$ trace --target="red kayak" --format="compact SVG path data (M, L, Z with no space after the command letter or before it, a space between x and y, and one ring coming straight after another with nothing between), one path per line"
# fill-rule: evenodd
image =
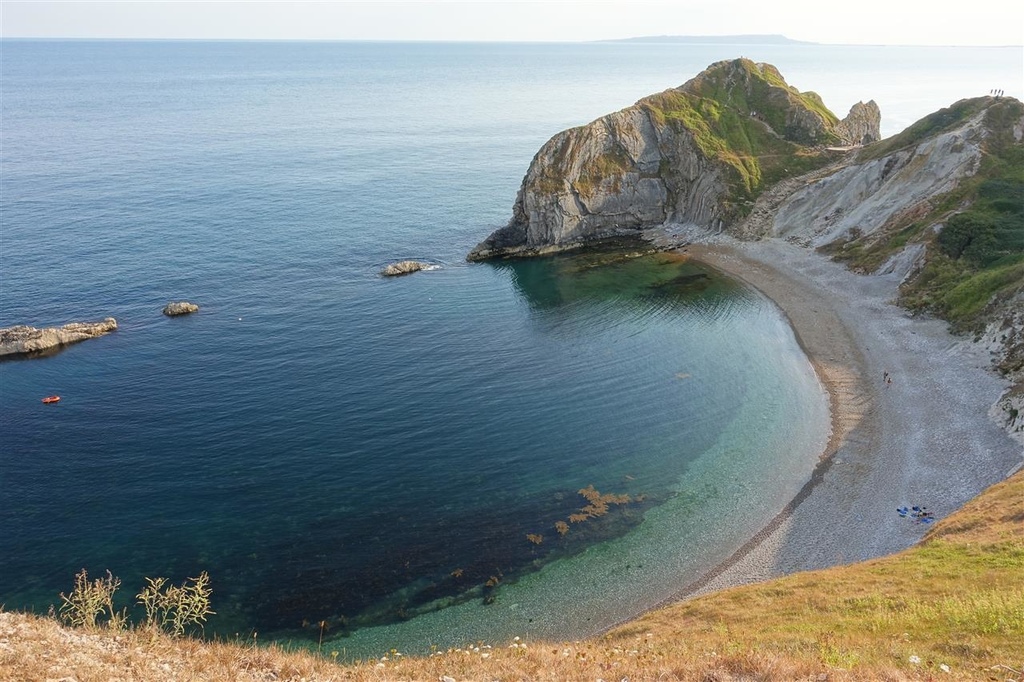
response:
M60 396L56 395L52 395L42 399L42 403L47 404L57 403L61 400Z

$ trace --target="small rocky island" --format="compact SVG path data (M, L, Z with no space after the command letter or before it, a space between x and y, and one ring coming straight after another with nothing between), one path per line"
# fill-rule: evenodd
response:
M163 309L163 314L170 317L184 315L193 313L199 310L199 305L186 301L180 301L178 302L169 302Z
M409 274L429 268L429 264L413 260L404 260L390 264L383 268L380 273L382 276L391 277Z
M58 350L63 346L104 335L118 328L115 318L109 317L99 322L74 322L58 327L52 327L40 329L29 326L21 325L0 329L0 357L24 355L45 355Z

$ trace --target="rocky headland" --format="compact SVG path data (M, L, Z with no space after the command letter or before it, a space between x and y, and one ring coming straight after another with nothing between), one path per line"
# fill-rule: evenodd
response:
M36 355L44 355L54 352L67 345L104 335L117 329L117 320L108 317L98 322L74 322L59 327L39 328L21 325L0 329L0 357Z
M784 178L828 165L842 154L837 149L878 140L880 113L875 102L857 104L841 122L812 91L803 93L787 85L779 71L771 65L738 59L716 63L683 85L643 99L631 107L553 136L535 155L519 191L510 222L472 250L469 260L521 255L536 255L575 248L597 239L630 234L666 222L691 224L717 231L741 219L762 189Z

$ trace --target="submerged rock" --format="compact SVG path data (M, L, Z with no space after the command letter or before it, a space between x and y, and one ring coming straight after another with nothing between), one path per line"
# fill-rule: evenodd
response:
M195 312L199 310L199 306L190 302L184 301L178 302L169 302L164 308L162 312L168 316L176 316L183 315Z
M413 273L428 268L429 264L413 260L405 260L390 264L381 270L380 274L384 276L398 276Z
M35 354L41 354L58 349L63 346L106 334L118 328L116 320L108 317L102 321L93 323L83 322L76 322L57 327L39 329L34 327L21 325L0 329L0 356Z

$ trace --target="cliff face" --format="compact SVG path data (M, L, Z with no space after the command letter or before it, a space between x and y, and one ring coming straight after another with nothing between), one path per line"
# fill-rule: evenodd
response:
M950 191L965 177L973 176L978 171L983 151L982 144L985 134L982 112L965 122L963 126L930 137L912 146L881 157L853 164L792 194L776 211L769 236L779 236L794 239L815 247L872 234L894 219L929 208L933 199Z
M846 122L839 122L814 93L802 93L787 85L775 67L740 59L716 63L683 86L643 99L633 106L583 126L557 134L542 147L532 161L514 204L512 220L469 253L470 260L519 255L534 255L573 248L592 240L628 233L667 222L683 222L716 229L736 219L762 188L794 167L806 169L822 166L833 158L824 146L847 144L878 138L878 107L872 102L855 106Z

